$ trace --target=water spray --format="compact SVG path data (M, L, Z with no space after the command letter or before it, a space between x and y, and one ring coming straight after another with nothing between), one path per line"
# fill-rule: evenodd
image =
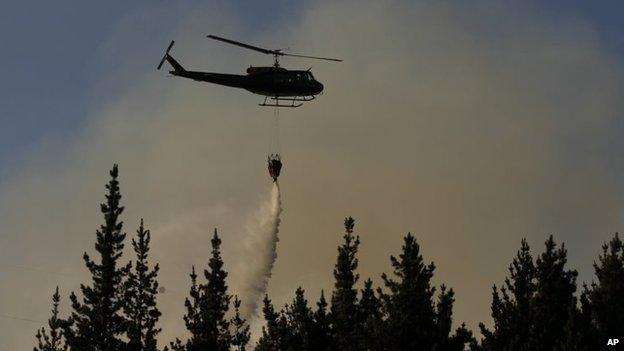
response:
M248 321L251 328L252 340L256 340L259 336L263 319L260 306L267 290L273 267L277 258L277 248L280 219L280 215L282 211L280 189L278 180L282 167L282 161L279 151L279 110L276 106L274 112L271 131L270 148L267 163L269 174L273 181L269 199L260 208L255 217L247 227L247 234L244 248L248 258L244 272L248 272L243 280L244 284L241 291L244 298L241 312Z
M258 211L247 224L243 250L245 258L243 265L239 271L241 276L241 284L239 292L242 298L241 314L249 321L252 329L258 329L258 324L262 322L262 318L260 305L267 290L273 267L277 257L277 248L280 218L282 210L279 183L273 182L268 201L262 203Z

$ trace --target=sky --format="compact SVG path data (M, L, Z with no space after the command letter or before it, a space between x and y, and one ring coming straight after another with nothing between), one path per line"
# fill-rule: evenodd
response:
M145 10L151 13L158 12L158 22L151 23L148 30L162 38L178 22L177 18L197 6L201 6L202 1L184 1L172 6L164 1L113 1L91 4L64 0L53 4L36 1L12 2L0 16L1 41L5 53L1 59L2 65L0 69L4 83L0 89L0 120L5 127L0 130L2 145L0 152L0 164L13 166L20 163L25 154L44 139L64 139L82 128L89 119L89 113L101 100L114 97L123 86L111 87L107 92L94 89L107 75L114 66L124 61L125 53L115 48L107 52L100 51L102 44L119 23L119 19L131 13L138 14ZM274 22L282 22L298 16L298 8L287 1L272 1L271 6L264 6L255 1L221 2L221 5L206 4L207 8L213 7L235 12L242 31L262 30ZM0 170L0 179L4 179L10 172L10 167L3 166ZM151 69L153 65L151 60L136 68L143 70ZM154 41L149 46L160 49L164 44ZM278 7L280 11L274 11L274 6Z
M165 1L134 1L130 3L122 1L110 1L103 3L86 3L62 0L54 3L33 1L14 1L7 5L7 11L0 13L0 37L4 53L1 62L0 72L5 83L0 86L0 120L4 127L0 131L1 148L0 153L0 164L9 166L0 167L0 179L5 178L13 166L19 164L25 153L46 138L65 138L81 128L89 117L90 108L102 98L110 97L114 91L94 93L93 88L111 68L111 62L104 64L109 59L119 62L124 60L123 52L102 52L97 50L118 23L118 19L134 11L161 9L166 12L151 28L162 35L178 21L179 16L195 6L201 6L199 1L178 2L175 9L165 8ZM618 0L591 2L577 0L533 1L534 12L551 17L569 17L588 22L598 33L603 44L619 56L624 54L624 28L619 17L624 5ZM295 23L311 2L301 2L281 0L260 4L256 1L232 1L230 7L247 33L257 30L267 30L276 24L286 22ZM154 41L145 43L151 47L160 44ZM214 6L210 1L205 7Z
M270 193L264 162L268 148L272 111L256 107L261 98L246 92L171 78L154 69L170 39L177 40L172 54L189 68L237 73L250 65L271 64L271 58L205 40L205 34L215 34L270 47L290 47L295 52L344 58L344 64L282 60L287 68L313 68L314 75L327 86L324 96L300 109L281 112L281 148L286 163L281 181L284 207L276 267L268 290L278 304L288 301L299 284L306 288L311 300L331 288L331 274L344 216L353 215L361 238L360 274L379 282L379 275L390 270L388 256L399 252L402 236L411 230L420 242L426 260L436 261L436 284L445 283L456 290L455 319L475 328L479 321L489 322L490 285L503 281L506 267L524 236L537 252L549 233L568 247L571 267L580 270L580 281L592 280L591 265L604 241L622 227L622 144L624 27L617 18L623 7L617 1L485 2L320 1L300 3L277 1L261 6L254 2L197 1L173 3L162 1L46 4L14 1L0 16L1 59L0 123L0 315L38 321L47 319L50 292L58 284L65 296L86 278L81 252L91 251L108 170L114 162L120 163L127 233L133 233L142 216L154 234L154 255L163 267L161 279L168 290L162 297L164 341L183 334L181 317L189 267L206 263L211 229L217 226L223 235L225 263L232 267L230 287L237 289L235 266L245 261L240 249L246 224ZM32 347L38 323L0 317L0 351Z

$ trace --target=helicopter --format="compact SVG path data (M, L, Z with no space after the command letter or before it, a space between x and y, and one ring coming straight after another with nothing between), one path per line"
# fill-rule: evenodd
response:
M288 107L300 107L305 102L314 100L323 90L324 86L314 78L311 72L311 68L307 70L289 70L279 66L279 57L287 56L341 62L341 59L285 53L283 49L275 49L271 50L208 34L208 38L266 54L274 55L274 66L255 67L251 65L246 71L246 75L192 71L186 70L180 63L171 56L170 51L176 41L171 42L156 69L161 69L166 60L173 69L169 73L175 76L226 86L245 89L255 94L264 96L264 100L259 106Z

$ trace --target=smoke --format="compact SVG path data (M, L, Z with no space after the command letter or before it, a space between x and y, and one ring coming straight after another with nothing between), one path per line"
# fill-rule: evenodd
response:
M238 291L242 300L241 313L249 322L254 335L260 329L259 325L262 319L259 307L263 298L267 291L269 281L271 277L271 273L277 257L277 246L280 221L280 215L282 211L280 189L278 183L274 182L271 190L269 199L261 205L257 212L252 216L246 226L245 235L242 239L243 243L240 254L241 258L238 262L238 266L234 273L238 275L239 284Z

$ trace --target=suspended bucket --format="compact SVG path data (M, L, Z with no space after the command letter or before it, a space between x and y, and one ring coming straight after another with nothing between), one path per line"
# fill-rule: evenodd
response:
M279 154L270 154L268 157L268 168L269 174L274 181L275 182L276 182L278 177L279 177L282 166L281 158L280 158Z

